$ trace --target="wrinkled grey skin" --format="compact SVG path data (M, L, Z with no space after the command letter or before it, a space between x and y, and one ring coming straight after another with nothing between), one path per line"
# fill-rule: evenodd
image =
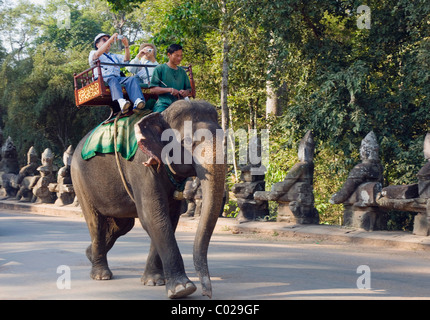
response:
M185 119L193 122L193 131L199 128L208 128L215 136L215 130L220 128L217 121L217 113L213 106L203 101L177 101L161 114L155 113L143 118L135 127L140 148L131 160L127 161L120 157L126 181L135 199L135 204L128 195L120 178L117 165L113 154L101 154L86 161L81 158L82 147L87 137L83 138L76 149L71 166L71 172L74 186L88 226L92 241L87 250L87 256L92 263L91 278L99 280L111 280L112 274L109 268L106 255L115 243L116 239L131 230L134 224L135 218L139 218L140 222L151 238L151 244L142 280L145 285L166 285L166 290L169 298L178 298L186 296L194 292L197 288L189 279L185 273L183 261L174 234L180 215L180 201L173 199L174 187L168 178L164 164L159 161L161 148L168 142L161 142L160 137L162 131L168 127L178 129L184 139L183 127ZM221 209L224 189L225 164L215 164L215 160L208 159L201 164L171 164L177 180L192 176L198 176L202 185L203 200L200 220L195 239L193 256L195 267L201 283L204 295L211 297L212 292L207 263L207 252L210 239ZM213 148L213 155L208 151L205 155L216 157L215 146L207 142L193 141L193 150L198 144ZM148 167L142 164L150 159L148 155L155 156L159 164Z

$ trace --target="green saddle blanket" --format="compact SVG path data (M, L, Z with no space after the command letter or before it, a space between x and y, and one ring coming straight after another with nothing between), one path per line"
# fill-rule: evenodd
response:
M115 153L114 144L114 122L106 124L102 123L94 129L86 141L81 154L83 159L87 160L93 157L98 153ZM118 126L117 145L117 151L127 160L131 159L135 154L138 147L136 137L135 138L134 126L139 120L150 113L150 110L143 110L142 112L126 117L118 119L117 126Z

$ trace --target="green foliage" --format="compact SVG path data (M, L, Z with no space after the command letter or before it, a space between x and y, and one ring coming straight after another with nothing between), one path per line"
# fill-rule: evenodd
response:
M14 50L2 61L1 72L3 82L0 86L0 113L3 125L4 136L11 136L17 148L20 162L25 163L27 150L33 145L40 154L48 146L59 158L70 143L75 147L83 135L107 117L107 111L103 108L83 109L79 111L76 107L73 88L73 73L88 69L87 53L91 50L93 32L101 31L100 24L90 20L88 14L78 10L76 5L71 11L73 23L70 30L57 29L56 20L50 18L37 25L41 32L40 36L28 44L28 49L22 50L19 55ZM23 11L22 5L10 10L11 13ZM55 12L55 6L48 6L46 13ZM40 12L38 8L34 13ZM36 19L33 15L30 19ZM86 26L93 29L83 28ZM14 17L13 13L10 18Z
M145 2L147 0L105 0L108 2L109 6L113 12L125 11L129 11L134 9L135 8L141 3Z
M232 200L229 200L229 202L225 204L224 209L224 211L226 215L226 217L230 217L235 218L237 217L240 211L240 208L238 207L236 202Z
M87 61L81 57L81 50L88 51L88 46L73 52L62 53L48 45L40 45L30 58L19 62L13 60L3 66L3 74L8 84L3 94L2 105L7 105L7 113L5 118L4 134L12 137L20 155L24 155L32 145L41 153L45 147L50 147L56 155L60 155L71 144L76 146L83 134L102 121L106 114L106 110L86 110L78 111L75 105L73 86L73 71L87 69ZM25 155L20 160L25 161ZM14 75L19 75L18 79Z

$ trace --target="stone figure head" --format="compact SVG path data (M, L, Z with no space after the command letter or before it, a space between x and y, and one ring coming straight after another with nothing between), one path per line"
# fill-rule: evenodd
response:
M362 141L360 149L360 156L362 161L366 160L375 161L379 161L379 146L375 135L373 131L370 131Z
M315 145L312 132L310 129L301 140L299 146L298 151L298 155L299 161L304 162L311 162L313 161Z
M29 150L27 154L27 164L36 163L39 161L37 153L33 145Z
M52 172L57 170L57 168L54 164L53 166L54 155L51 150L52 149L46 148L42 154L41 157L42 166L41 166L36 169L42 173L47 174L52 173Z
M425 138L424 140L424 144L423 148L424 156L426 160L430 161L430 133L427 133Z
M11 159L16 159L17 157L17 153L16 148L13 142L11 137L9 136L6 141L1 150L2 158Z
M63 162L65 166L70 166L71 164L72 159L74 151L74 149L72 145L70 145L64 153L63 156Z

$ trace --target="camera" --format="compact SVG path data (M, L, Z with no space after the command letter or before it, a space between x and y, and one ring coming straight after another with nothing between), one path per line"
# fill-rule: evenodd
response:
M122 40L124 37L124 35L118 35L117 38L118 40Z

